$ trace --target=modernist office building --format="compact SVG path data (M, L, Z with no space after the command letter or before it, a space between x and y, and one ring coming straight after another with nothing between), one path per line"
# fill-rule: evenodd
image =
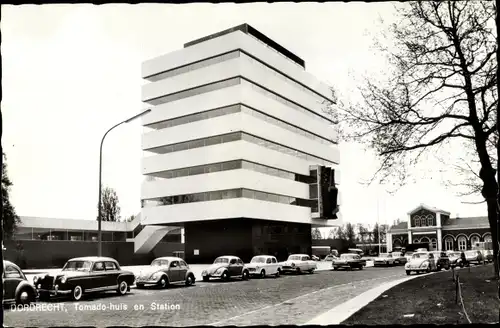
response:
M407 214L408 218L406 222L402 222L395 226L392 226L387 234L387 248L389 252L395 247L400 247L408 244L423 243L429 244L430 249L443 251L452 250L469 250L477 242L491 242L492 240L488 217L461 217L451 218L449 212L422 204Z
M142 119L147 131L143 134L142 147L145 152L143 163L143 174L148 176L142 187L142 223L150 229L150 238L144 241L143 251L147 251L169 229L164 226L183 226L185 230L185 259L191 263L210 262L217 256L225 254L239 255L246 262L252 255L262 253L277 254L281 259L289 253L300 252L309 253L311 245L311 226L324 226L341 224L341 219L327 220L318 217L315 164L335 168L336 182L339 183L338 171L339 157L337 129L331 114L333 102L330 88L307 72L303 60L247 24L238 26L185 44L183 49L143 62L142 77L149 82L142 87L142 100L153 111Z

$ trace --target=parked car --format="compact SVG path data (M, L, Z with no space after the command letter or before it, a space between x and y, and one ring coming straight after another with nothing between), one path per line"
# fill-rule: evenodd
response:
M488 263L492 263L493 261L493 250L485 250L484 252L483 250L484 261Z
M114 290L120 295L124 295L130 291L130 286L134 284L135 278L133 272L122 270L115 259L107 257L83 257L71 259L66 263L61 271L40 276L35 276L33 280L41 300L47 300L52 296L70 296L74 301L80 301L84 294L95 292L101 292Z
M473 264L479 265L484 263L484 258L480 250L469 250L469 251L465 251L465 254L468 265Z
M317 266L316 262L311 260L309 256L305 254L293 254L288 257L287 261L281 263L282 270L285 274L285 272L293 272L297 273L308 272L312 273L316 270Z
M29 282L21 269L15 264L9 261L3 260L3 272L2 276L3 284L3 304L21 304L26 305L36 301L37 293L36 288Z
M323 261L328 262L330 262L336 259L338 257L336 256L331 254L326 256L325 257L323 260Z
M325 257L323 260L324 261L328 261L330 262L337 258L337 257L331 254L326 256Z
M249 270L245 266L243 262L239 257L233 256L221 256L216 258L213 264L207 269L202 271L202 279L206 282L210 280L210 278L219 278L227 282L231 277L240 277L244 280L250 279Z
M463 267L467 265L467 261L465 260L464 262L465 256L462 251L448 251L447 254L450 261L450 266L453 267Z
M437 269L433 253L425 252L415 252L412 256L411 260L405 265L406 274L409 275L414 271L417 273L427 272L428 273Z
M365 256L364 255L364 254L363 250L354 248L350 248L349 250L348 248L348 253L355 254L357 254L361 257Z
M391 266L395 265L395 260L390 253L381 253L379 256L374 259L374 266Z
M407 262L411 261L412 257L415 252L411 251L409 251L405 253L404 256L406 258Z
M274 275L275 277L279 277L281 272L281 266L277 260L276 257L268 255L258 255L260 256L255 256L251 259L250 263L245 266L248 270L251 277L256 276L263 278L269 275Z
M357 254L345 253L347 254L342 254L339 258L335 259L332 263L333 270L337 270L341 268L352 270L354 268L356 268L362 270L365 265L366 267L366 261L361 259L361 256Z
M151 265L147 268L141 271L136 277L136 288L142 288L146 285L154 285L161 288L165 288L172 284L184 283L187 287L195 283L195 275L184 260L178 257L161 257L152 261Z
M402 252L391 252L392 256L394 259L394 264L397 265L402 264L406 264L408 260L407 259L403 254Z
M444 268L445 270L449 270L451 266L449 257L448 256L446 253L447 252L436 251L432 251L434 252L430 252L434 255L434 258L436 265L438 271L439 271Z

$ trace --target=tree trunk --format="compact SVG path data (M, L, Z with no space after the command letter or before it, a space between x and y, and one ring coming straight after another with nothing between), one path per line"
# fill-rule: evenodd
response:
M488 219L490 226L491 234L492 236L493 252L494 270L497 277L499 276L499 264L498 260L499 250L497 228L497 203L496 199L490 199L487 203L488 215Z

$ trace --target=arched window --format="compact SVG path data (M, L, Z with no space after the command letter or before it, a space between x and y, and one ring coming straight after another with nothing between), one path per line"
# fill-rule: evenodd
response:
M466 238L467 237L461 236L457 238L458 245L458 249L459 251L463 251L467 249L467 242Z
M492 238L491 235L486 235L484 238L484 242L492 242Z
M415 226L418 227L420 226L420 218L421 217L417 216L415 218Z
M414 239L414 242L415 244L421 242L417 239Z
M429 243L430 245L430 241L429 238L425 237L424 237L422 238L421 238L420 242L423 243Z
M471 245L474 246L475 246L476 243L480 242L480 240L479 236L475 235L471 237L470 236Z
M445 240L445 250L453 250L453 238L451 237L447 237Z
M428 215L427 218L427 225L429 226L433 226L434 224L432 215Z
M401 241L398 239L396 239L393 243L393 247L395 248L397 247L401 247L402 245Z

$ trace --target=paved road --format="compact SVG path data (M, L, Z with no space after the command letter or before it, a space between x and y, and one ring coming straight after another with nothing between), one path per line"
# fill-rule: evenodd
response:
M5 310L5 324L9 326L58 326L62 325L83 326L97 326L126 325L133 326L156 325L190 326L195 325L250 325L305 324L322 313L380 284L406 276L403 267L383 268L371 268L359 271L321 271L311 274L283 276L279 278L255 279L247 281L235 280L228 282L197 282L195 286L189 287L179 286L164 290L152 289L139 290L135 289L125 296L121 297L112 292L86 298L78 303L66 301L38 303L42 305L58 305L59 309L51 311L47 309L20 311Z

